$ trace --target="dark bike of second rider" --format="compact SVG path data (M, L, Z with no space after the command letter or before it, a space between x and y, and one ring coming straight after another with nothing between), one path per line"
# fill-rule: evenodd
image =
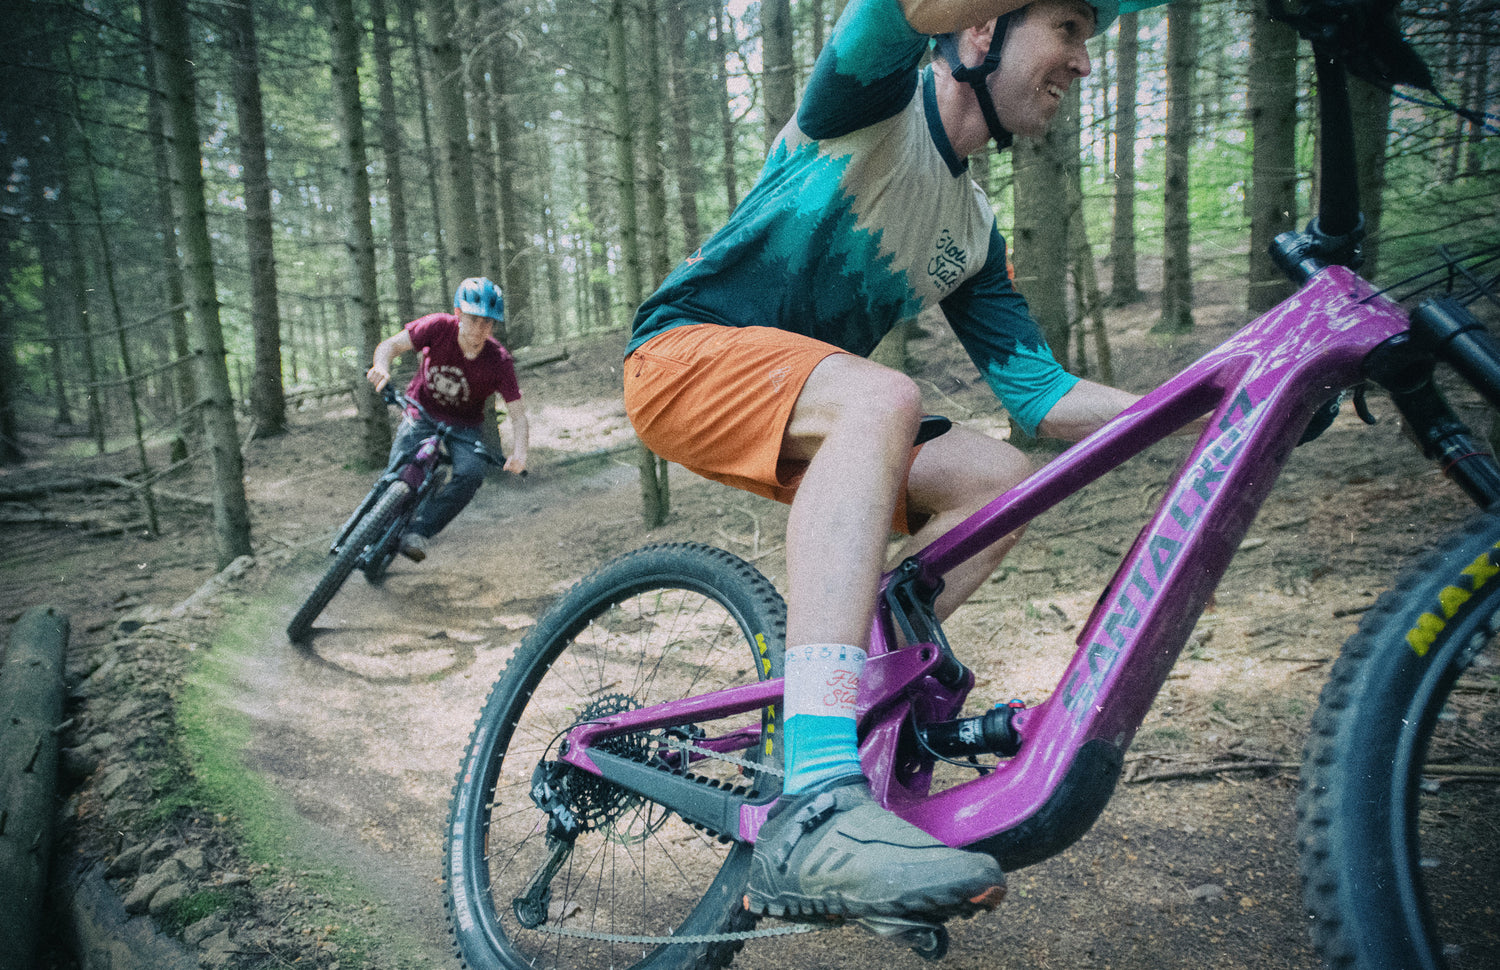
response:
M389 382L394 359L415 349L421 353L420 364L405 392L434 419L461 428L474 429L476 439L489 410L489 399L498 393L512 426L512 449L504 464L505 471L518 474L526 469L529 440L527 416L512 356L494 333L505 321L504 299L499 287L486 277L465 279L455 290L453 313L432 313L412 321L377 346L366 378L380 391ZM450 480L422 506L401 542L400 551L415 562L426 557L426 541L446 527L473 498L483 483L488 466L484 457L464 447L451 448L452 470ZM388 470L394 469L435 427L411 408L405 414L391 448Z

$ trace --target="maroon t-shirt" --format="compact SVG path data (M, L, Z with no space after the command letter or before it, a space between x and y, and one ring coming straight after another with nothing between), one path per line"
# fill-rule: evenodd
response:
M474 359L467 359L458 343L459 323L457 315L439 312L409 322L405 327L415 348L420 351L421 359L418 370L405 392L420 403L432 417L443 422L470 428L481 427L485 418L485 404L491 394L499 393L506 402L517 401L521 396L511 354L491 336Z

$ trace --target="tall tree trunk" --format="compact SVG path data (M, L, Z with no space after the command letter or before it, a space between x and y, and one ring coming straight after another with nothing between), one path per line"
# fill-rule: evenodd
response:
M1391 106L1391 92L1351 77L1349 88L1355 131L1356 175L1365 222L1364 261L1360 271L1373 280L1379 273L1380 245L1387 150L1390 126Z
M339 158L347 193L344 237L348 260L351 300L362 344L360 363L369 362L382 336L378 308L377 281L363 117L358 74L360 51L352 0L328 0L332 48L331 71L340 147ZM360 417L360 461L373 468L382 466L392 444L385 404L370 384L356 379L355 401Z
M95 344L88 270L79 222L71 202L72 194L68 186L68 176L65 165L61 172L63 223L66 227L67 247L70 265L71 304L79 325L87 390L86 398L90 430L94 438L97 453L104 454L107 446L107 428L101 392L101 378Z
M78 71L69 45L66 49L72 115L75 121L78 148L82 152L83 171L88 184L88 201L91 208L90 217L96 230L100 267L118 341L118 348L124 388L130 407L137 457L140 468L140 496L148 533L153 536L160 535L160 526L152 485L153 475L147 452L145 429L132 352L119 294L110 240L97 177L98 166L88 137L82 128L82 100L77 87Z
M1249 76L1249 104L1253 146L1251 166L1251 234L1249 260L1248 310L1255 315L1270 309L1291 293L1292 285L1270 257L1270 246L1278 235L1295 227L1297 216L1296 191L1298 174L1296 158L1297 35L1289 26L1272 21L1258 8L1253 14Z
M1014 234L1013 260L1016 288L1026 297L1031 310L1058 360L1069 360L1070 322L1066 296L1068 256L1068 218L1059 218L1057 201L1068 199L1068 173L1067 146L1074 140L1068 130L1078 126L1077 85L1071 87L1075 97L1065 104L1046 135L1038 139L1017 138L1012 149L1014 176ZM1023 448L1034 444L1019 425L1011 421L1011 440Z
M667 0L667 14L669 81L669 99L679 203L679 215L683 228L685 252L691 253L698 247L702 236L697 205L698 171L692 144L692 108L694 101L686 54L687 31L683 7L685 0Z
M16 391L20 384L19 378L20 370L16 357L13 326L17 316L8 305L9 299L0 299L0 466L20 464L26 458L20 442L20 422L16 408ZM8 269L9 256L0 254L0 269Z
M416 315L403 157L404 146L394 87L394 72L386 0L371 0L372 36L377 77L380 114L379 134L385 166L385 188L389 209L390 233L389 243L398 317L404 321L414 319Z
M536 169L539 174L543 203L541 207L542 234L544 250L540 255L545 272L547 292L547 306L538 312L538 317L550 321L549 341L553 343L561 343L565 337L564 331L565 315L563 307L561 269L560 263L564 246L564 240L558 224L556 208L559 202L555 187L555 174L551 156L553 146L547 139L537 139L536 148L539 157Z
M452 0L426 0L427 18L427 39L432 76L431 95L434 111L435 139L439 147L444 231L450 279L461 279L481 273L482 259L473 163L470 148L461 56L452 32L457 22Z
M738 202L737 190L736 137L734 121L730 106L732 98L728 79L727 60L729 46L725 39L730 24L721 6L716 4L714 8L714 26L712 50L717 92L716 100L719 106L720 116L722 175L724 186L727 212L733 212Z
M494 98L488 87L487 68L499 58L488 56L470 40L459 52L463 63L466 112L473 122L477 137L470 142L479 233L480 262L465 275L489 277L503 285L504 266L509 257L502 239L496 180L505 164L496 144L500 136L496 129ZM467 37L481 32L488 33L489 20L481 23L478 0L461 0L458 4L458 23L471 26L460 33Z
M762 0L761 6L763 67L764 75L763 85L765 108L765 144L768 151L795 110L796 100L796 84L795 59L790 0Z
M1195 103L1194 83L1198 54L1198 0L1175 0L1168 8L1167 121L1165 173L1165 230L1161 321L1152 329L1157 332L1182 332L1192 328L1192 281L1190 259L1190 155L1193 140Z
M397 0L413 68L413 75L417 90L417 108L422 130L424 155L427 167L427 183L434 226L433 231L439 289L444 300L449 299L456 289L449 275L449 259L445 237L442 193L440 188L442 163L441 154L436 148L431 115L428 107L432 102L428 92L436 86L432 82L433 73L430 56L424 56L424 48L417 22L417 0Z
M207 221L196 112L196 84L185 9L174 0L150 0L152 30L156 31L158 75L164 87L164 102L173 167L173 193L186 269L185 278L192 323L193 347L205 437L210 454L214 480L213 501L217 558L220 569L252 551L248 503L244 492L243 467L218 308L211 244Z
M190 339L185 290L177 247L172 203L170 151L165 132L164 108L151 41L149 0L141 0L140 7L143 30L145 75L147 82L147 134L151 146L155 188L152 194L152 213L159 232L162 248L160 263L164 295L170 310L171 353L179 363L172 372L176 414L170 454L173 465L187 460L190 441L201 441L203 434L201 416L195 406L197 400L196 379L191 360Z
M48 353L56 420L61 427L73 426L72 407L68 391L65 346L72 336L71 329L64 326L64 317L55 310L66 305L67 298L62 269L66 263L66 247L56 224L49 224L38 228L38 254L43 275L44 298L49 311L45 313L49 348ZM13 372L9 375L0 374L7 387L0 391L1 399L19 385L19 374ZM5 313L6 321L0 321L0 327L8 327L13 314ZM0 360L0 367L5 366L6 361ZM4 257L0 255L0 266Z
M241 158L244 168L246 247L248 255L254 349L254 369L251 381L250 404L256 438L282 434L286 426L285 400L282 375L280 324L277 277L273 244L274 233L259 70L258 46L254 22L254 0L243 0L227 5L228 28L227 35L232 56L233 88L239 124Z
M506 49L498 52L490 59L491 107L497 153L496 182L505 258L501 268L506 304L505 338L515 347L529 346L535 339L537 318L534 307L533 278L537 252L528 238L528 223L515 186L515 173L520 167L521 152L517 135L518 122L512 109L514 100L512 75L513 53L507 44ZM501 39L507 36L503 30L498 32Z
M67 164L59 132L70 113L62 109L58 84L31 84L37 67L58 63L55 47L66 31L46 29L42 7L15 6L9 25L16 39L0 67L0 90L26 96L0 97L0 127L7 132L0 169L19 174L19 159L27 159L29 172L48 173L47 181L65 179ZM67 347L74 335L72 321L64 309L69 299L65 284L67 252L61 215L65 200L60 192L37 191L41 180L11 181L9 207L16 206L15 194L29 183L26 204L30 232L36 249L44 303L40 315L47 337L47 365L57 423L66 428L73 424L67 376ZM20 422L15 398L25 379L16 356L14 328L22 317L18 307L3 305L12 294L9 287L0 288L0 354L0 430L0 465L20 459ZM12 244L27 228L12 207L0 221L0 280L18 280L12 259L21 254Z
M602 138L586 137L582 139L584 179L584 236L586 279L595 327L601 330L613 329L613 298L611 286L614 276L608 269L608 244L606 230L608 205L605 184L606 163L602 156ZM582 83L581 111L584 128L588 131L602 131L601 121L597 115L598 101L594 96L587 78ZM636 307L632 305L629 310L633 314Z
M1113 384L1112 356L1105 325L1104 299L1099 286L1093 250L1088 235L1084 209L1085 201L1082 188L1081 133L1079 122L1066 126L1062 161L1066 168L1068 225L1067 242L1070 247L1070 264L1077 320L1075 350L1075 358L1079 363L1078 374L1087 376L1087 334L1092 333L1098 365L1096 376L1102 383ZM1076 119L1081 117L1081 89L1076 85L1070 89L1066 110Z
M642 126L645 179L647 231L649 246L650 270L649 286L653 289L661 283L670 271L672 264L669 251L666 212L667 208L665 168L662 148L663 116L665 95L661 68L660 33L657 0L642 0L644 7L642 18L646 95L644 99Z
M27 194L21 205L27 211L34 207L36 199L27 191L29 180L13 178L33 163L32 156L48 140L40 137L34 107L24 107L14 93L22 90L45 56L30 49L27 43L42 36L39 8L29 3L8 11L11 45L0 62L0 128L6 135L0 142L0 171L7 173L7 193ZM19 464L26 459L21 444L21 420L18 410L22 373L17 353L16 328L23 314L10 284L19 273L18 258L21 252L22 220L14 198L8 198L0 220L0 466Z
M1066 298L1066 268L1068 264L1068 218L1059 218L1058 200L1068 200L1068 170L1064 155L1065 125L1078 123L1076 115L1069 121L1060 113L1051 130L1040 139L1017 138L1013 149L1015 211L1012 255L1016 287L1024 296L1059 361L1069 357L1069 316Z
M1138 13L1133 12L1120 15L1118 29L1114 169L1114 208L1110 254L1111 276L1111 302L1119 307L1133 303L1143 298L1139 286L1135 236L1138 47Z
M633 313L644 299L635 180L635 122L630 109L630 93L628 85L628 56L624 0L611 0L608 23L608 62L615 114L617 166L620 202L621 244L623 256L622 272L627 303ZM656 528L665 522L669 511L666 463L641 444L638 459L643 519L646 529Z

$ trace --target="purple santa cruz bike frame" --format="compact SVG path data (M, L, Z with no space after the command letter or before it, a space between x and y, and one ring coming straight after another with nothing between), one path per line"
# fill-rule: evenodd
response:
M1010 716L1016 754L976 778L938 792L930 791L933 760L913 740L913 726L956 718L975 679L970 671L938 678L939 669L951 659L945 643L918 642L898 650L890 595L883 595L859 699L862 763L876 800L941 840L992 853L1010 870L1059 852L1089 829L1113 791L1124 753L1285 462L1321 405L1364 380L1360 365L1375 347L1409 328L1406 313L1350 270L1329 266L1293 296L907 561L885 579L887 594L898 574L924 590L936 590L944 574L1128 460L1207 413L1207 424L1154 515L1135 540L1080 634L1077 649L1050 698ZM607 736L729 717L781 702L780 679L622 713L573 728L562 760L638 791L690 818L752 841L769 806L688 783L673 786L670 773L634 769L625 761L590 748ZM742 727L703 741L701 746L721 751L750 743L756 733Z

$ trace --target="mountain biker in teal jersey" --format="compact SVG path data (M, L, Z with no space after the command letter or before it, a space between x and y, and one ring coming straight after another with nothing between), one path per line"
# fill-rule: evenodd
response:
M913 448L922 412L920 393L910 377L863 359L892 327L936 304L1012 418L1032 433L1073 440L1091 432L1136 399L1128 393L1074 377L1061 369L1006 272L1005 245L986 197L967 174L967 157L989 143L1043 135L1071 84L1091 71L1084 43L1116 16L1114 0L851 0L815 66L796 114L780 134L757 183L723 228L673 272L637 312L624 373L626 409L642 441L660 455L713 479L789 503L784 795L757 837L745 905L757 914L945 918L998 903L1005 878L992 858L948 847L874 804L860 774L854 710L889 525L911 536L906 552L921 548L1029 473L1028 460L1010 444L961 427ZM949 574L936 609L946 617L982 583L1011 545L1004 543ZM918 67L930 44L937 46L934 67Z

